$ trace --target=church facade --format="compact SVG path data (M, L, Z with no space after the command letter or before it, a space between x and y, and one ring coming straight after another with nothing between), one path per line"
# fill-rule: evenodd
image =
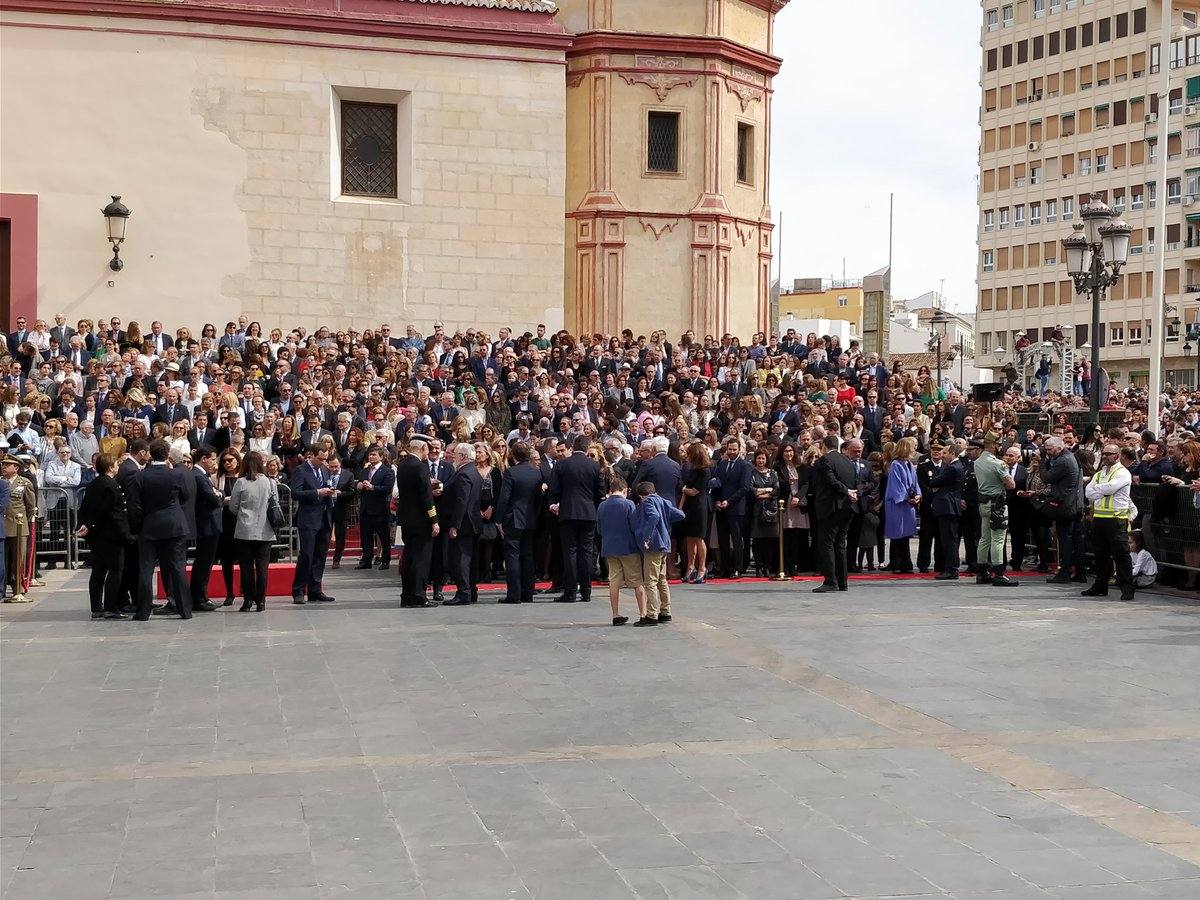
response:
M772 227L769 205L771 81L781 62L771 52L774 17L784 0L229 0L0 0L0 76L7 90L0 130L0 237L5 263L0 316L137 319L193 327L247 315L268 325L362 327L443 321L447 327L617 329L747 333L767 326ZM112 194L132 209L115 272L100 210Z

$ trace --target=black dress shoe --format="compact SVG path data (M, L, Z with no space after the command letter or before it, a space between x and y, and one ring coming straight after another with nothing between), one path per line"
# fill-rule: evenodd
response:
M302 595L297 595L293 594L293 603L297 605L305 605L307 602L306 598Z
M498 600L498 604L518 604L520 601L517 599L511 599L506 597Z
M621 626L625 625L628 621L628 617L622 616L618 616L613 618L612 622L613 626Z
M178 613L178 610L173 603L168 603L153 608L152 613L154 615L174 615Z
M147 616L135 615L132 617L134 621L149 621L151 617Z
M440 605L447 606L466 606L471 604L471 601L469 597L458 597L444 602Z
M589 595L583 595L579 598L581 603L582 602L590 602L591 600L591 596Z
M945 581L952 580L958 580L960 576L958 572L943 572L935 576L935 580Z
M1093 586L1088 589L1081 592L1079 596L1088 597L1096 597L1107 596L1108 592L1107 588L1102 588L1095 586Z
M437 604L441 604L444 603L444 593L441 591L435 591L432 596L433 601Z
M660 613L657 620L659 623L670 622L672 618L671 614Z
M1014 587L1019 585L1018 581L1003 574L999 574L991 582L992 586L1009 587Z
M91 612L91 619L96 620L101 619L105 617L105 613L101 611L102 612Z
M1076 575L1071 577L1071 581L1075 583L1087 583L1089 579L1087 575Z
M577 602L577 598L565 595L555 598L553 602L560 603L573 603Z
M641 617L638 621L634 623L634 627L641 627L658 626L658 620L656 619L645 617Z
M1070 584L1072 579L1068 574L1061 572L1051 577L1046 579L1046 582L1052 584Z
M244 612L251 611L254 606L254 601L250 599L245 599L239 609L239 612Z
M116 619L123 620L129 618L126 614L119 612L113 612L110 611L102 613L103 618L108 619ZM93 615L94 619L95 615Z
M190 611L185 613L180 611L179 618L185 620L189 620L192 618L192 614Z
M333 561L330 566L331 570L340 570L340 561Z
M314 597L310 597L310 602L328 603L335 602L335 598L322 592Z
M136 607L132 604L126 604L119 608L120 612L128 616L133 616L136 612Z
M222 605L226 607L232 606L234 602L234 599L231 595L224 600Z
M533 603L534 601L533 597L523 597L520 602L523 603Z
M193 612L198 611L215 611L218 607L210 601L205 600L198 603L193 604Z
M383 562L378 565L378 570L383 571L387 571L390 567L390 563Z
M1135 593L1133 588L1127 588L1122 591L1120 598L1119 597L1120 602L1132 602L1134 599Z
M355 566L355 570L365 570L373 568L373 563L364 561Z
M417 601L405 602L400 602L400 608L432 608L442 605L436 602L421 600Z
M814 593L823 593L838 592L840 588L836 585L823 584L811 590Z

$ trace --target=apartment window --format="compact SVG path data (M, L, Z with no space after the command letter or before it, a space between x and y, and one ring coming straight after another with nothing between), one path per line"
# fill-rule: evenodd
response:
M1045 205L1046 207L1046 223L1054 223L1057 219L1057 200L1047 200Z
M674 174L679 172L680 112L650 111L648 115L647 126L646 167L649 172Z
M1035 61L1043 59L1045 52L1045 41L1044 36L1039 35L1032 38L1032 48L1033 58Z
M1116 38L1119 39L1127 37L1129 32L1129 17L1128 13L1119 13L1116 17Z
M1037 225L1041 223L1041 203L1031 203L1029 209L1029 217L1030 225Z
M1144 205L1144 192L1142 186L1136 186L1131 189L1131 209L1136 210L1142 209Z
M1096 172L1101 173L1106 172L1108 168L1108 154L1098 154L1096 157Z
M1046 12L1046 0L1034 0L1033 9L1033 14L1035 19L1045 18Z
M1181 89L1176 89L1171 91L1169 98L1169 115L1177 115L1183 112L1184 103Z
M1109 341L1110 345L1115 346L1120 346L1124 344L1125 334L1124 324L1114 324L1110 326Z
M1048 56L1054 56L1058 55L1060 51L1061 41L1059 32L1056 31L1049 34L1048 45Z
M985 354L990 353L991 347L991 332L985 332L980 335L980 351Z
M1147 26L1147 12L1146 8L1142 8L1133 11L1134 34L1140 34L1145 33Z
M1025 223L1025 204L1017 204L1014 208L1014 227L1023 227Z
M1200 170L1192 170L1186 173L1186 195L1189 201L1193 202L1200 197Z
M995 272L994 251L992 250L984 250L982 253L982 264L984 272Z
M1177 39L1171 42L1169 50L1169 64L1171 69L1180 68L1183 64L1184 53L1182 40Z
M1156 182L1150 182L1146 185L1148 196L1148 204L1150 208L1154 208L1156 205L1157 197Z
M1061 8L1061 4L1062 0L1050 0L1050 11L1052 14L1060 12Z
M1062 217L1063 221L1068 221L1073 218L1074 202L1074 197L1064 197L1062 200Z
M1073 52L1076 48L1076 31L1075 27L1070 27L1065 29L1064 30L1064 52Z
M1160 45L1155 44L1151 46L1150 55L1150 66L1149 68L1150 74L1155 74L1159 72L1160 68Z
M1082 48L1087 48L1093 45L1094 29L1094 25L1090 22L1080 25L1080 43Z
M994 210L985 210L983 216L983 227L985 231L993 231L995 224L995 214Z
M1117 211L1121 211L1125 208L1126 200L1124 193L1115 194L1113 201L1113 209Z
M1069 137L1074 135L1076 130L1074 113L1068 113L1061 116L1062 137Z
M837 306L843 308L848 307L848 296L844 295L839 295L837 299Z
M1028 41L1022 40L1017 43L1017 64L1025 64L1028 60Z
M997 9L991 9L986 12L986 27L989 32L998 30L999 26L999 13Z
M1092 165L1092 161L1091 157L1080 157L1078 161L1079 167L1079 174L1082 176L1086 176L1091 174Z
M1168 205L1178 204L1181 203L1181 183L1179 178L1173 178L1167 180L1167 201Z
M1140 323L1138 324L1130 323L1128 329L1128 345L1134 345L1141 344L1142 340L1142 327Z
M737 180L742 184L752 185L754 181L754 126L740 121L737 126Z
M1098 25L1098 39L1101 44L1111 40L1111 19L1106 17L1099 20Z
M1114 126L1121 126L1127 124L1128 118L1128 106L1126 100L1117 100L1113 102L1112 113L1112 121Z
M1014 6L1010 4L1002 7L1002 19L1003 27L1006 28L1012 27L1014 22Z
M397 131L398 109L396 104L341 101L341 191L344 195L387 198L397 198Z
M989 73L997 70L998 66L998 52L996 48L992 48L987 51L987 70Z
M1150 142L1148 150L1148 161L1151 165L1157 162L1158 152L1157 142Z
M1002 230L1008 228L1010 220L1010 215L1009 208L1006 207L999 210L999 229Z
M1031 166L1030 171L1030 184L1035 185L1040 184L1042 180L1042 167L1038 166Z
M1013 63L1012 50L1012 44L1006 44L1001 49L1001 64L1002 68L1006 68L1011 67Z

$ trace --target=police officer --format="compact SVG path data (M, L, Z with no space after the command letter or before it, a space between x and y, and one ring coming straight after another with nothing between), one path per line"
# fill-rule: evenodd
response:
M917 467L917 477L921 500L920 505L919 539L917 561L917 568L923 574L927 573L930 567L932 550L932 562L935 572L940 572L941 547L938 532L938 522L932 508L933 493L931 487L931 480L940 467L934 459L934 452L933 448ZM940 455L942 451L939 447L936 452Z
M953 457L943 460L946 447L935 444L930 453L937 467L930 482L930 490L933 495L932 510L937 519L942 553L938 562L939 573L935 576L936 580L957 580L959 576L960 517L962 513L961 491L964 474L962 463Z
M973 573L977 572L978 564L977 555L980 536L979 499L978 489L974 471L974 464L982 452L983 446L981 441L973 438L966 442L965 454L960 458L963 469L962 500L962 514L960 520L964 554L967 572Z
M1132 505L1130 496L1131 474L1121 463L1119 446L1107 443L1101 451L1101 464L1085 488L1086 499L1092 504L1092 543L1095 555L1095 582L1080 595L1090 597L1107 596L1111 569L1115 562L1118 585L1121 589L1120 601L1127 602L1134 600L1135 584L1132 573L1132 563L1128 545L1128 537Z

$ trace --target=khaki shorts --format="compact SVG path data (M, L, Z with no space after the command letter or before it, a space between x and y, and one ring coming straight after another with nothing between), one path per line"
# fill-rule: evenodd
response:
M608 565L609 579L609 584L619 590L624 587L633 588L641 588L644 584L642 570L642 558L640 554L628 554L626 555L604 557Z

